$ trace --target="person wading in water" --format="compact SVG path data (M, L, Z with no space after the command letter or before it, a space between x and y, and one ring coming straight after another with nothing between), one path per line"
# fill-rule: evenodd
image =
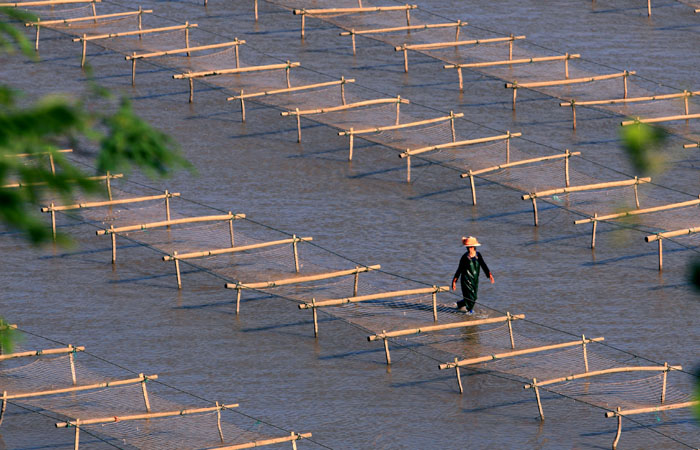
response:
M477 300L478 288L480 269L484 271L485 275L489 277L491 284L496 283L493 276L480 253L476 251L476 247L481 245L474 236L462 237L462 244L466 246L467 251L461 258L459 264L452 281L452 290L456 290L456 283L459 278L460 281L463 299L457 303L457 310L469 314L473 314L473 308Z

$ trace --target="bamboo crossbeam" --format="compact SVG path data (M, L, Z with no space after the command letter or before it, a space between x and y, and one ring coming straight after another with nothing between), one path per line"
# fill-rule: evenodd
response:
M289 63L285 63L268 65L254 66L226 69L220 69L208 71L193 72L180 74L176 74L172 76L175 79L195 78L200 77L234 74L260 71L286 69L300 66L300 62L291 62Z
M623 77L627 77L631 75L635 75L636 71L625 71L623 72L605 75L587 77L572 79L556 80L537 82L519 83L515 82L511 83L506 83L504 87L513 89L543 87L563 85L574 84L613 79Z
M64 393L98 389L109 387L121 386L138 383L142 383L149 380L154 380L158 379L158 375L154 374L155 375L141 376L135 378L98 383L88 385L76 386L72 387L27 393L10 395L5 396L4 399L8 400L13 399L20 399L60 394Z
M246 218L245 214L234 214L230 213L226 215L217 215L193 217L155 222L105 229L96 231L96 235L102 235L139 230L143 230L174 225L212 221L238 220Z
M301 277L262 282L250 283L226 283L225 287L229 289L249 289L272 288L283 285L296 284L333 278L367 272L374 270L378 270L382 267L379 265L373 265L369 266L357 267L353 269L331 272Z
M339 33L340 36L345 36L369 34L373 34L388 33L398 31L408 31L428 29L444 28L464 26L468 26L468 22L457 21L459 22L435 24L430 24L406 26L396 27L361 30L353 30Z
M689 228L685 229L672 231L662 232L652 235L646 236L645 239L646 242L652 242L664 238L668 238L673 237L700 232L700 227Z
M3 185L2 188L19 188L33 186L43 186L48 184L45 182L34 182L32 183L18 183ZM124 174L109 174L111 175L98 176L94 176L86 177L85 179L93 181L97 181L115 179L122 178ZM75 180L67 180L67 182L75 182Z
M90 3L98 3L103 0L42 0L40 1L12 2L6 3L0 3L0 7L15 7L38 6L49 6L67 4Z
M46 26L64 24L86 21L94 21L100 19L105 19L121 17L125 17L147 13L153 13L153 10L143 10L139 11L131 11L119 13L115 13L92 16L88 16L75 18L61 19L43 21L29 22L25 23L25 27L34 26Z
M46 152L28 153L10 154L4 155L2 156L6 156L23 157L21 158L37 156L50 155L53 153L70 153L74 151L71 149L60 149L62 150L57 150L53 152Z
M522 133L518 132L516 133L509 133L502 135L460 141L419 148L414 150L408 149L399 155L400 158L404 158L423 153L440 149L457 147L476 144L509 139L513 137L517 137L522 136Z
M82 352L85 350L85 346L80 346L76 347L69 345L67 347L48 349L3 354L0 355L0 361L17 358L60 354L64 354L76 352Z
M525 39L527 36L508 36L510 37L467 40L465 41L443 42L439 43L404 45L394 47L395 51L414 50L428 50L469 45L474 45L490 43L505 42Z
M293 15L312 15L335 14L349 14L369 12L401 11L408 10L417 9L418 5L413 5L405 4L407 5L395 6L365 7L347 8L337 8L315 9L293 9Z
M525 194L521 198L524 200L540 197L542 197L566 193L603 189L617 187L636 185L651 182L651 177L640 178L636 177L634 179L585 185L573 186Z
M524 314L514 315L470 321L457 322L439 325L434 325L417 328L392 331L390 332L385 332L373 335L367 337L368 341L372 341L408 335L424 333L450 329L489 324L507 322L510 320L516 320L526 318Z
M228 97L227 101L239 100L269 95L292 92L336 85L347 83L354 83L356 79L346 79L344 78L340 80L306 85L280 89L271 90Z
M686 402L652 407L626 410L614 411L610 411L605 413L605 417L608 418L619 416L625 416L672 410L678 409L689 408L700 404L700 400Z
M660 372L672 370L682 370L682 366L631 366L627 367L619 367L595 371L591 371L543 381L537 381L536 385L539 387L563 382L592 377L616 373L639 372L643 372L656 371ZM535 386L531 384L526 384L522 387L525 389L530 389Z
M295 238L280 240L242 246L195 252L172 255L167 255L162 257L163 261L169 261L180 260L204 257L213 256L224 254L233 253L268 247L272 246L312 241L312 237Z
M88 202L66 205L58 205L41 208L41 212L47 213L53 211L61 211L95 207L112 206L116 205L141 202L153 200L158 200L167 198L180 197L180 193L168 193L166 194L122 199L106 201L92 202Z
M163 56L200 51L241 45L247 42L244 40L238 40L237 38L233 41L225 42L221 43L176 49L148 53L128 55L125 56L125 60L140 59Z
M419 126L441 122L458 118L464 117L464 113L454 113L456 114L441 117L396 125L387 126L355 130L355 129L337 132L339 136L348 136L362 134L375 133L400 129Z
M208 450L239 450L258 447L270 445L292 441L295 449L296 448L295 441L303 439L312 437L312 433L303 433L297 434L292 432L290 436L249 442L250 443L239 444L228 446L223 447L211 448Z
M439 369L442 370L485 362L500 359L546 351L553 350L581 345L584 343L599 342L604 341L604 337L599 337L590 339L580 340L563 343L544 346L496 354L480 357L456 361L439 365Z
M178 25L174 26L149 29L135 30L123 32L102 34L100 35L84 35L81 37L71 39L74 42L95 40L112 38L129 36L147 34L159 32L182 30L192 28L196 28L198 24L187 24L183 25Z
M312 303L304 303L298 305L299 309L307 309L330 306L337 306L350 303L354 303L373 300L391 298L412 295L426 294L429 293L445 292L450 290L450 286L434 286L427 288L422 288L410 290L403 290L379 293L360 296L349 297L319 301Z
M240 404L228 404L204 408L186 409L175 411L171 411L154 413L140 414L121 416L115 416L91 419L80 419L79 424L81 426L96 424L148 419L167 417L188 415L219 411L223 409L230 409L238 407ZM68 421L64 422L59 422L55 424L56 428L65 428L73 426L76 426L76 421Z
M639 117L633 120L623 121L621 122L621 126L626 126L633 125L638 123L642 123L646 124L651 123L657 123L661 122L674 121L694 119L700 119L700 112L695 114L689 114L670 116L643 119Z
M700 148L700 140L699 142L690 144L685 144L684 143L683 148L696 148L694 147Z
M320 114L339 111L372 105L394 103L405 104L409 104L410 101L399 96L394 98L386 98L369 100L343 105L333 107L312 109L310 110L286 111L279 113L284 116Z
M471 171L461 174L460 177L463 178L469 177L470 175L474 176L490 172L507 168L539 162L552 160L571 157L572 156L579 156L582 152L569 152L560 154L552 155L507 163L494 166L482 169Z
M562 102L559 104L561 107L568 106L573 102L578 106L586 106L610 104L639 102L660 100L680 98L700 95L700 91L685 91L682 93L657 95L641 97L637 97L618 99L592 100L593 101L578 101L572 100L569 102Z
M580 58L580 54L565 54L565 55L546 57L539 57L516 59L494 61L488 62L453 64L444 65L443 68L447 69L470 68L475 68L516 64L523 64L539 62L556 61L575 59Z
M700 198L695 200L665 205L655 207L626 211L619 213L612 214L587 218L574 221L574 224L581 224L590 223L598 221L610 220L630 216L655 212L692 206L700 204Z

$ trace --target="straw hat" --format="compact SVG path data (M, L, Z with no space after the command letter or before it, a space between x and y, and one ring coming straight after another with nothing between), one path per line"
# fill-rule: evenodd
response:
M462 237L462 244L468 247L476 247L481 245L475 237L471 236L467 237Z

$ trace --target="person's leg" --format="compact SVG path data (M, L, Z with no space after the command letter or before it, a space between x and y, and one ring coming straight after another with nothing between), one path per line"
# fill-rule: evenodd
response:
M473 311L474 306L476 302L476 299L466 298L464 300L466 307L469 312Z

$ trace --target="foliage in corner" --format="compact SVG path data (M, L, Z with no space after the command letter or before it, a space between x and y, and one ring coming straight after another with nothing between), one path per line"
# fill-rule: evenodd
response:
M664 143L667 137L666 131L658 127L654 127L641 123L637 123L629 126L622 127L621 131L621 135L623 146L630 160L637 172L642 175L646 175L658 172L663 170L664 159L661 150Z
M14 350L14 345L19 341L20 336L15 328L14 328L0 316L0 353L10 353Z

